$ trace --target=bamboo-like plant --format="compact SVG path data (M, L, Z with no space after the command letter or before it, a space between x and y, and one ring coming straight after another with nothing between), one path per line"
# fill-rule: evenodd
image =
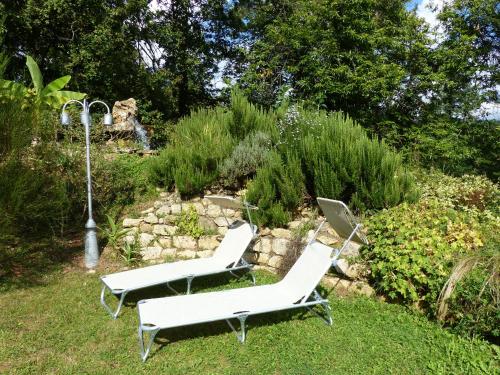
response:
M45 86L43 84L43 77L38 65L32 57L28 55L26 58L26 65L30 73L33 87L28 87L18 82L7 80L0 80L0 100L17 100L21 102L23 107L33 104L38 108L43 109L53 108L58 109L67 101L72 99L76 100L80 100L84 98L86 94L78 92L62 90L71 80L71 76L67 75L56 79Z

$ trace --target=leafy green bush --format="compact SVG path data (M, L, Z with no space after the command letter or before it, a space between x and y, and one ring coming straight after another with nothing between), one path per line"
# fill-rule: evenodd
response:
M199 221L199 216L194 206L190 205L187 211L182 211L177 220L176 221L176 226L178 227L177 234L183 234L191 236L195 238L198 238L204 234L204 229L200 226Z
M282 226L291 220L291 213L299 206L302 201L305 190L304 179L301 169L300 162L294 154L290 153L285 155L283 160L281 155L275 151L268 153L268 158L264 164L257 172L255 179L248 184L247 200L257 205L260 209L255 214L257 222L262 225L278 226Z
M419 177L419 183L423 198L434 197L438 199L449 207L470 212L477 210L482 211L487 210L498 213L500 209L500 190L497 184L483 176L469 175L464 175L460 177L454 177L434 171L430 173L427 171L422 171Z
M480 176L464 176L460 178L446 176L441 173L433 172L419 178L423 197L417 204L404 204L375 214L367 220L368 234L371 244L363 250L363 254L370 264L372 281L378 289L392 299L411 305L416 304L430 315L435 316L460 333L498 339L498 311L499 295L498 256L500 221L496 205L499 189L497 185Z
M28 108L22 111L13 105L1 105L0 110L0 132L3 134L0 151L0 210L2 214L0 220L0 236L5 237L49 237L62 234L67 230L79 228L74 222L82 222L87 204L85 157L84 143L73 143L68 139L56 142L56 133L57 126L51 113L35 111ZM127 155L115 157L106 156L100 145L93 145L91 150L94 206L95 218L99 221L109 209L113 210L133 201L135 196L143 193L150 189L143 167L147 160L134 155Z
M266 112L249 103L238 90L232 93L232 102L229 111L222 108L196 111L179 122L172 137L172 142L153 163L151 168L153 181L171 188L175 185L181 194L188 195L199 193L220 178L227 187L242 184L243 178L256 173L256 177L248 191L253 202L259 204L261 224L283 225L301 201L303 194L341 199L360 209L389 207L404 201L413 201L417 196L412 178L402 166L401 157L382 142L370 139L362 128L340 113L327 114L323 112L304 111L295 106ZM266 155L274 144L272 155Z
M242 185L242 179L255 174L258 168L264 164L271 146L271 141L269 136L263 132L251 133L241 142L235 147L231 155L226 159L224 161L220 167L220 174L225 186L237 185L236 186Z
M363 251L371 265L371 276L378 290L386 294L389 298L410 304L420 303L422 307L427 308L435 304L440 291L457 257L478 249L484 244L479 229L479 224L464 213L447 208L434 199L412 204L404 203L396 207L379 212L367 220L368 235L371 245Z
M433 166L449 174L458 175L476 173L486 174L495 181L500 177L498 166L498 155L500 151L500 146L498 140L499 128L499 120L479 120L475 119L461 120L455 120L441 117L431 118L425 126L412 127L407 133L407 138L403 147L411 160L415 161L426 168Z

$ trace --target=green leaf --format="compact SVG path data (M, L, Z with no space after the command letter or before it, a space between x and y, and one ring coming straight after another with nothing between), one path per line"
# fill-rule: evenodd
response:
M26 60L26 64L29 70L32 80L35 89L38 95L40 95L43 89L43 80L41 72L37 64L34 59L30 56L28 55Z
M70 80L71 80L71 76L70 75L66 75L66 76L61 77L51 82L42 90L41 95L47 95L53 92L58 91L65 87Z

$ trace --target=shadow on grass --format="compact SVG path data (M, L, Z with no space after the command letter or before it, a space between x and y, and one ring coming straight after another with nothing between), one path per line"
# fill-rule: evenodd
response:
M240 274L238 278L227 273L217 275L198 277L193 280L191 286L191 293L194 294L225 289L240 288L253 286L249 275L245 274ZM138 301L145 299L158 298L177 295L166 286L165 284L155 286L130 292L126 297L124 305L128 307L134 307ZM178 295L182 295L186 294L187 284L186 280L178 280L169 284L178 292ZM118 297L115 296L117 301L118 301Z
M169 344L188 340L198 338L217 336L228 333L234 334L225 320L198 324L161 330L156 336L154 341L157 346L153 347L149 357L153 357L158 353L167 348ZM271 326L292 321L303 321L311 319L320 319L317 315L304 308L297 308L295 309L278 311L249 316L245 323L247 338L251 337L253 328ZM232 319L231 322L236 329L240 330L240 325L237 319ZM234 339L234 345L241 345L235 334ZM321 310L317 307L315 311L321 314Z
M152 350L150 358L169 344L202 337L218 336L219 335L233 332L225 320L217 321L172 328L160 331L155 338L154 343L159 346ZM251 335L252 328L275 325L285 322L297 320L302 321L310 319L328 318L320 306L311 307L318 315L315 314L304 307L261 314L250 316L246 321L246 333ZM246 274L238 279L227 274L200 278L198 287L192 289L194 293L200 293L221 290L226 290L253 286L249 280L245 280ZM143 299L157 298L175 295L166 286L157 286L139 291L131 292L127 297L126 306L135 308L137 302ZM170 284L180 291L185 291L186 286L186 282L180 281ZM317 289L322 297L327 299L331 291L326 289L319 285ZM258 284L270 284L276 281L274 277L265 277L263 282ZM237 319L232 319L231 321L236 329L239 329L239 323ZM235 336L235 346L240 344Z
M83 253L83 243L82 239L83 235L79 235L77 239L65 241L51 240L43 240L26 242L7 245L0 244L0 292L12 289L25 288L46 284L46 276L69 265L74 266L80 263Z

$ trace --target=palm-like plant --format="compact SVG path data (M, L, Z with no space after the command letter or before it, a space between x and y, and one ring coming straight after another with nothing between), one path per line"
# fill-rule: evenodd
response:
M23 107L31 103L35 104L38 108L43 109L51 108L58 109L67 101L72 99L76 100L80 100L84 98L86 94L78 92L62 90L68 83L71 79L70 75L63 76L51 82L44 87L42 75L38 65L32 57L28 55L26 59L26 63L32 79L33 88L27 87L20 83L8 80L0 80L0 99L19 100L23 102Z

